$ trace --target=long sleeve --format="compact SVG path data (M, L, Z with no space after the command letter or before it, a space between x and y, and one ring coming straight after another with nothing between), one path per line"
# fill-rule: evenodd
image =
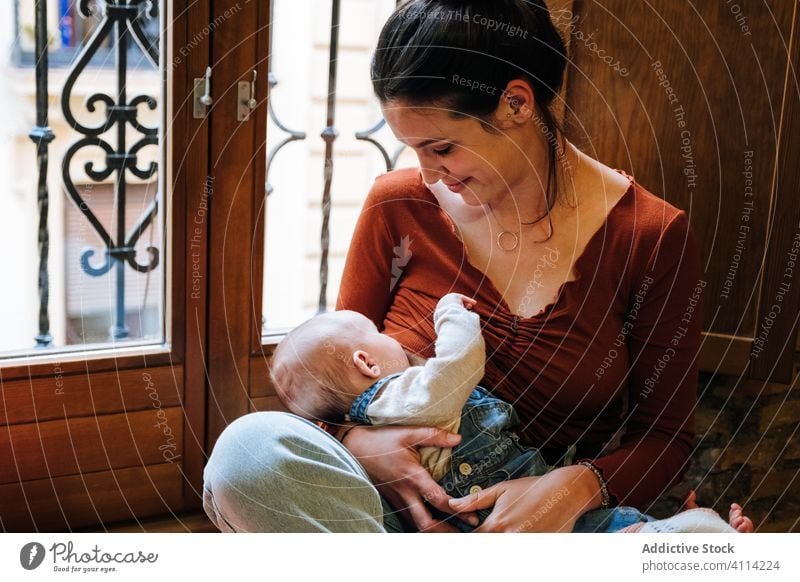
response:
M706 283L701 278L700 254L686 214L681 211L676 214L665 228L644 269L640 270L632 282L632 297L627 320L631 325L628 340L630 366L628 415L620 447L610 454L595 461L607 482L609 492L619 503L644 509L683 475L690 455L694 434L693 421L698 375L697 359L701 336L702 316L702 294Z
M336 306L337 310L355 310L370 318L379 329L383 328L384 319L391 303L392 294L408 251L403 249L403 240L393 241L386 223L384 204L392 204L387 199L391 193L382 186L382 178L378 178L369 192L357 222L347 255ZM393 267L396 274L393 279Z
M479 315L464 308L458 294L447 294L438 302L434 315L434 323L437 336L435 348L436 355L421 366L410 367L402 375L386 384L367 409L367 415L374 424L398 424L432 426L456 430L462 409L470 393L483 377L485 360L485 344L481 333Z

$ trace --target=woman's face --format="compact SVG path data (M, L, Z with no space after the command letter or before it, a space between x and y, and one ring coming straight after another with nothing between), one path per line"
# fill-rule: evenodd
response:
M465 203L472 205L496 203L530 174L532 161L526 158L525 152L529 151L516 128L500 133L492 133L485 130L479 120L472 118L454 119L446 110L433 107L412 106L396 100L385 103L382 108L385 119L398 140L412 148L418 156L423 179L428 184L433 184L441 180L450 190L461 195Z

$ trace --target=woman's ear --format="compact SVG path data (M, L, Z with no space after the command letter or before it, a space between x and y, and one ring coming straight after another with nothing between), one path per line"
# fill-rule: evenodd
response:
M362 350L358 350L353 353L353 362L357 371L367 378L377 379L380 375L380 368L371 357L368 353Z
M517 123L523 123L531 119L535 112L535 104L533 90L527 82L517 79L510 81L502 94L502 98L499 107L500 117L508 120L512 120Z

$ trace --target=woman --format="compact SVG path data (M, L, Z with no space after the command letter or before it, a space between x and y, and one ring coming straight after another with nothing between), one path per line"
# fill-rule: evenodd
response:
M610 503L634 506L643 511L683 474L692 443L702 287L698 251L685 215L618 172L583 154L563 137L552 111L565 71L564 45L541 0L446 1L414 0L398 9L384 25L373 60L372 81L386 120L396 137L416 151L421 168L391 172L377 180L367 199L351 243L337 308L361 311L418 357L431 356L435 337L431 316L438 298L451 291L475 297L487 347L486 373L482 384L515 406L524 424L520 432L527 444L541 448L555 469L544 476L509 480L460 500L452 500L419 465L418 447L456 445L459 437L426 427L348 427L338 433L344 446L313 425L281 412L249 415L233 423L219 439L206 471L205 509L221 528L237 531L379 531L399 529L453 531L452 526L432 518L430 508L466 516L479 508L494 508L479 531L570 531L583 513Z

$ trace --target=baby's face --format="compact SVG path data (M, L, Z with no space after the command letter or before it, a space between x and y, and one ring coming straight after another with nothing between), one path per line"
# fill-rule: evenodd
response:
M351 338L355 344L368 353L381 370L381 376L402 371L410 366L408 358L403 348L399 342L390 336L380 333L372 321L360 313L352 311L338 311L333 313L337 318L352 324L349 326L342 326L344 333L358 333L357 337Z

